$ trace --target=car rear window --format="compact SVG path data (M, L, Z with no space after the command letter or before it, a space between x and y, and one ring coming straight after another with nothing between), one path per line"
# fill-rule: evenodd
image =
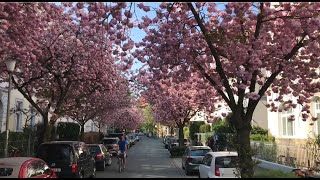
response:
M195 150L191 150L191 156L204 156L208 151L209 153L210 149L197 149Z
M103 142L103 144L117 144L117 140L115 139L105 139L101 142Z
M101 150L99 146L88 146L91 154L100 154L101 152Z
M238 156L225 156L221 157L216 157L215 161L215 165L219 168L236 168L238 164L237 161L238 163Z
M70 145L64 144L44 144L40 146L37 152L37 157L44 160L44 161L49 162L63 161L68 163L73 161L73 153L72 148Z
M5 168L1 167L0 170L0 177L7 176L11 176L13 171L13 168Z

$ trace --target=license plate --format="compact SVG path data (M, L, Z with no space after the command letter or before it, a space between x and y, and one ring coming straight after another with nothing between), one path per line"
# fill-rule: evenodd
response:
M61 168L53 168L54 172L61 172Z

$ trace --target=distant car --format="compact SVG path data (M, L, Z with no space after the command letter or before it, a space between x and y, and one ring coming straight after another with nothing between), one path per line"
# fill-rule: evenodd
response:
M32 157L11 157L9 158L1 158L0 161L0 178L57 178L57 176L53 170L41 159Z
M105 145L105 146L108 150L113 156L117 156L116 155L118 152L119 148L118 144L119 140L119 138L115 137L111 138L104 138L101 142L101 144Z
M136 136L135 134L128 134L128 138L130 141L131 146L136 144L137 141Z
M173 137L173 139L177 137L172 136L166 136L164 141L165 143L165 148L168 149L169 145L170 142Z
M144 133L140 132L137 134L140 136L144 136Z
M109 138L116 138L120 139L120 137L126 135L123 133L110 133L104 137Z
M103 144L88 144L89 149L92 156L95 157L96 167L98 169L104 171L107 164L109 167L112 163L111 155L107 149Z
M199 172L199 165L200 165L205 154L212 151L210 147L206 146L189 146L186 150L182 157L182 169L184 169L186 174L186 175L190 175L193 172Z
M95 160L92 156L89 150L87 145L83 142L77 141L51 141L53 142L42 143L38 148L36 152L36 157L42 159L52 168L59 178L71 178L69 177L80 178L95 177L96 173Z
M172 141L170 144L170 148L168 149L176 148L174 147L179 147L179 139L176 141ZM184 139L184 144L182 145L186 146L190 146L190 141L188 139Z
M171 148L172 148L176 147L178 142L178 138L176 137L172 137L174 138L169 138L168 141L168 149L170 152Z
M199 166L199 177L202 178L233 178L240 177L240 175L237 176L237 169L236 169L238 165L238 156L237 152L222 151L218 151L216 152L208 152L204 157L202 162Z

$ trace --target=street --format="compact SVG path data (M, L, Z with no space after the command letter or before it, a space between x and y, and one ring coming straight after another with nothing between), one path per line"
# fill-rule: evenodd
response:
M184 172L181 167L181 158L170 158L170 154L168 150L164 148L164 144L162 143L162 139L156 139L150 138L143 136L142 138L140 135L140 141L129 149L128 152L127 162L126 169L121 173L118 172L117 159L113 158L112 166L106 167L105 171L97 171L97 176L95 177L102 178L194 178L198 175L186 176Z

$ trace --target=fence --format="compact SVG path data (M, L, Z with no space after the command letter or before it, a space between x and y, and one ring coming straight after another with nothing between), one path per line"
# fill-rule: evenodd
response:
M318 159L316 154L320 153L319 149L315 149L306 145L287 145L271 143L257 142L251 142L251 146L252 148L255 152L255 157L261 159L272 162L297 168L307 167L316 168L318 165Z
M13 149L12 147L17 148L20 150L21 150L21 152L20 156L25 157L33 157L35 152L35 146L36 140L32 138L31 139L31 135L28 139L29 140L23 140L9 141L8 144L9 144L8 151L8 155L9 157ZM0 143L0 158L3 158L4 156L5 147L5 143L6 142L2 141Z

